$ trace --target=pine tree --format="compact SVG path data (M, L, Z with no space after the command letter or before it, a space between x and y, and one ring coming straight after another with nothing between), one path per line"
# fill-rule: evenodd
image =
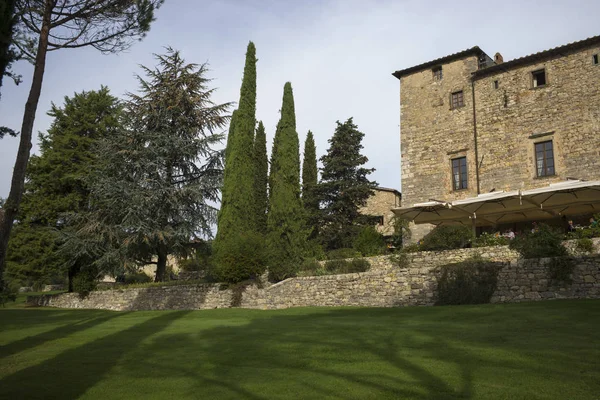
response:
M0 3L0 89L2 86L2 82L5 75L10 75L10 65L16 58L16 53L13 51L12 46L15 20L14 16L16 0L5 0Z
M319 202L316 191L318 179L318 174L316 154L316 149L312 132L309 129L304 146L304 155L302 167L302 199L304 207L306 213L307 227L309 231L309 239L315 238L318 232Z
M72 97L65 97L63 107L53 105L48 115L54 118L52 124L46 134L40 134L40 155L31 157L27 171L27 181L20 214L9 244L6 275L9 279L18 280L25 285L41 285L65 275L62 266L68 259L57 253L59 238L59 231L66 227L65 214L82 212L87 208L90 190L86 181L89 175L99 165L95 149L100 139L116 134L120 127L122 108L117 99L110 94L108 88L103 87L98 91L77 93Z
M184 251L193 237L210 237L212 224L216 223L217 211L211 204L217 201L223 177L222 152L214 149L225 137L219 130L227 125L230 103L216 104L210 99L215 89L208 87L210 79L206 77L207 65L187 64L178 51L168 48L166 55L156 55L159 65L155 68L142 67L146 77L138 76L141 94L130 94L125 106L127 124L120 134L103 141L98 151L103 161L91 180L92 211L83 219L76 235L71 235L64 247L77 254L74 259L91 259L99 271L112 267L120 257L142 264L157 264L155 281L163 281L165 277L167 256Z
M258 233L265 234L267 227L267 217L268 195L267 191L268 179L268 163L266 145L266 135L263 123L260 120L256 133L254 143L255 169L255 181L254 179L255 190L254 199L256 207L257 229Z
M306 244L306 234L304 218L304 212L300 196L300 164L298 135L296 131L296 121L292 88L291 84L287 82L284 87L283 101L280 120L278 124L274 140L271 162L269 201L269 210L267 218L267 252L269 259L269 271L271 279L277 281L294 276L302 260L302 254Z
M367 176L375 170L362 167L369 159L360 153L363 147L361 143L364 136L350 118L343 123L337 122L337 126L333 136L329 141L330 146L325 155L320 158L323 165L320 182L317 187L319 199L323 207L321 211L322 224L320 231L320 238L326 250L352 247L353 242L361 228L368 224L368 218L359 213L359 208L365 205L367 200L372 194L372 189L376 187L377 183L368 180Z
M261 246L261 241L257 233L256 207L255 196L255 175L254 130L256 123L256 50L254 44L250 42L247 48L246 58L238 108L235 113L235 119L232 123L226 154L225 171L222 192L221 208L219 213L217 234L214 242L215 260L218 275L223 279L230 281L240 281L262 273L258 266L263 262L259 260L238 259L232 255L243 253L236 250L242 247L248 248Z

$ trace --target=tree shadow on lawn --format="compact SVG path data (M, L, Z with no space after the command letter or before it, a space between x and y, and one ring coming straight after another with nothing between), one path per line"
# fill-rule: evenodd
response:
M190 311L178 311L174 312L162 312L157 316L127 328L80 346L65 351L51 359L8 376L0 380L0 398L13 399L76 399L102 379L112 367L116 365L125 354L133 349L148 337L159 333L173 322L186 315ZM123 313L115 313L115 316L123 316Z
M120 313L101 311L71 311L70 318L60 318L61 325L55 328L34 335L28 336L0 347L0 359L2 359L25 350L36 347L53 340L60 339L78 332L88 329L119 316L125 315ZM39 312L27 311L30 320L22 321L21 326L24 328L29 326L31 321L36 320L39 324L42 319L49 325L53 325L57 323L53 318L52 312L44 311Z
M283 312L264 317L254 314L247 326L225 326L189 333L165 333L152 338L153 343L146 343L130 354L123 371L134 382L160 367L167 386L170 380L179 381L179 397L268 399L277 398L329 398L352 399L374 398L437 399L470 399L484 395L500 398L548 398L547 394L538 392L538 385L564 380L575 385L582 379L580 371L570 370L562 364L577 365L577 356L551 346L569 339L567 331L548 335L548 331L561 316L559 312L549 316L535 315L535 307L530 311L497 312L493 306L465 308L441 307L437 309L340 309L315 313L309 309L305 315L287 315ZM516 317L515 323L496 321L503 315ZM150 357L143 356L159 346L161 350ZM512 397L503 397L502 392L512 390ZM526 341L512 335L529 335ZM577 391L576 396L562 398L585 398ZM593 377L586 377L585 382L593 381ZM529 379L539 380L530 385ZM513 384L523 387L511 388Z

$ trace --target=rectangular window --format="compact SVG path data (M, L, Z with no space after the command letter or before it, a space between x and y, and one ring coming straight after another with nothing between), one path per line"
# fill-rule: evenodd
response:
M452 169L453 189L458 190L467 189L467 172L466 157L462 157L460 158L452 159Z
M592 57L592 62L594 65L598 65L599 63L599 56L598 54L594 54Z
M432 71L434 81L438 81L442 80L443 75L442 72L442 66L438 66L433 68Z
M499 87L499 81L497 80L495 80L493 84L494 88L494 89L498 89Z
M542 87L546 85L547 83L545 69L543 69L532 72L532 84L534 88L537 87Z
M459 91L451 94L451 108L453 109L458 108L464 106L464 104L463 91Z
M535 145L536 169L538 177L550 176L555 175L554 161L553 152L553 141L548 141L537 143Z

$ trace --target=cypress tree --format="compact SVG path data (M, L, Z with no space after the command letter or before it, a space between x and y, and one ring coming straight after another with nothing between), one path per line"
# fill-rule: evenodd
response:
M368 180L367 176L375 170L362 167L369 159L360 153L363 147L361 142L364 135L353 122L352 117L343 123L337 122L337 126L333 136L329 141L330 146L326 153L321 159L323 165L320 182L317 187L320 203L324 206L321 212L322 224L319 234L321 241L327 250L352 247L354 240L362 228L369 224L368 217L360 214L359 209L366 204L367 199L371 196L377 183Z
M254 183L255 187L255 196L257 231L262 234L266 234L267 220L267 212L268 196L267 192L268 170L268 163L266 147L266 135L263 123L260 121L258 125L254 142L255 170L255 179Z
M254 44L250 42L247 48L246 58L238 108L233 119L227 146L221 208L218 219L218 229L214 244L217 273L223 279L230 281L239 281L260 274L259 260L254 259L250 261L246 258L240 259L234 254L242 255L244 251L236 251L242 248L261 247L261 240L256 234L257 224L256 217L255 192L254 130L256 123L256 50Z
M316 193L316 189L318 178L316 153L316 149L312 132L309 129L304 146L304 155L302 169L302 199L306 215L306 221L310 239L316 237L318 230L319 200Z
M294 276L302 260L302 253L306 243L306 236L305 225L303 216L304 212L300 196L300 169L299 142L296 130L296 123L292 87L289 82L284 85L283 101L280 120L277 126L273 147L271 163L269 202L269 210L267 218L267 249L269 260L270 279L277 281Z

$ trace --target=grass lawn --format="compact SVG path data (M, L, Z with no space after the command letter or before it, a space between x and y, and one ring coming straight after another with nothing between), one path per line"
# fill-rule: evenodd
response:
M523 399L600 400L600 301L558 301L501 305L395 308L302 308L274 311L234 309L199 311L143 312L116 312L88 310L32 309L24 308L0 309L0 399L184 399Z

